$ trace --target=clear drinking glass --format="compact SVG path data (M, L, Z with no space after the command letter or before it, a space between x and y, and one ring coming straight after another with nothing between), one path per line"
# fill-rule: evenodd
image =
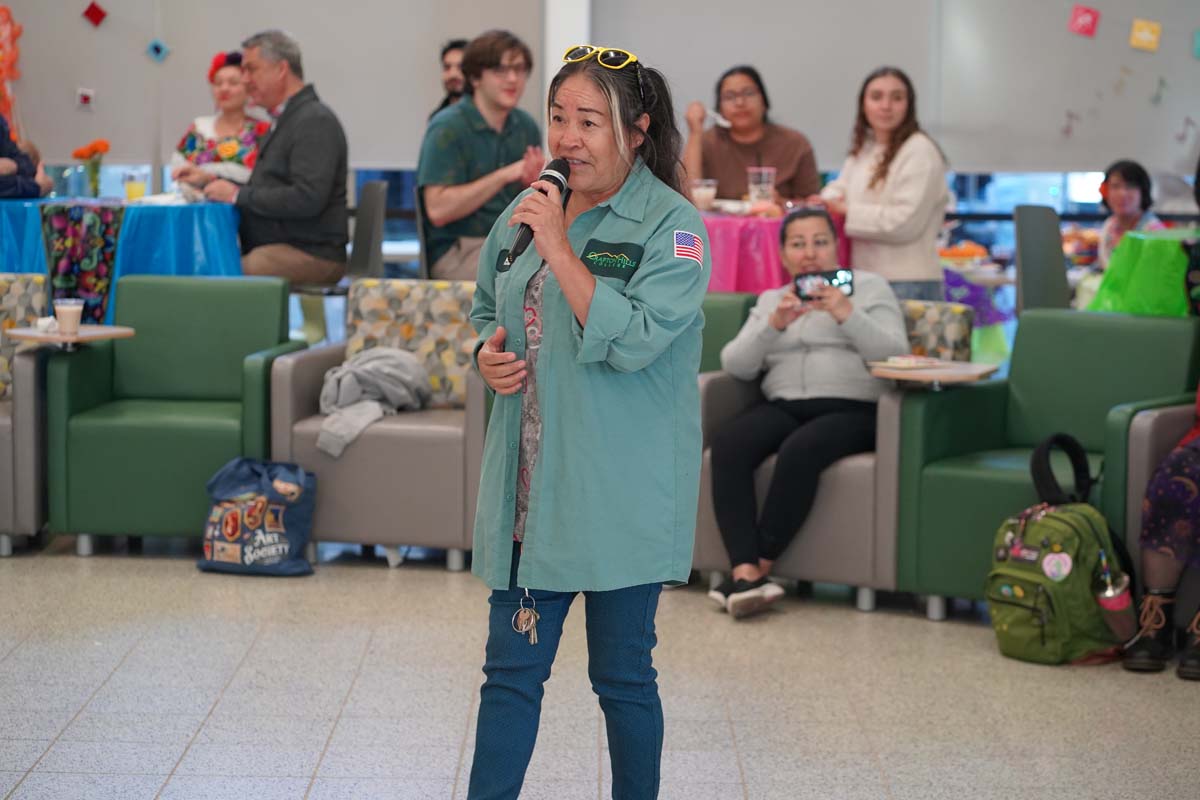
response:
M752 204L759 201L766 201L770 202L774 200L774 195L776 175L776 168L759 166L747 168L748 189L749 199Z

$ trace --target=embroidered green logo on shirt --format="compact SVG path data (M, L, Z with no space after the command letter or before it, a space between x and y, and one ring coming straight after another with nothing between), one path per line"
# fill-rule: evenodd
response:
M582 251L582 261L595 276L614 278L628 282L639 266L644 255L644 246L632 243L610 243L591 238Z

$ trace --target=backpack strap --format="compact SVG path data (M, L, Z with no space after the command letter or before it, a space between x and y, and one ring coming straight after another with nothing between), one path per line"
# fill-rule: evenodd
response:
M1094 483L1090 474L1086 453L1078 440L1066 433L1056 433L1039 444L1031 456L1030 467L1035 489L1040 500L1051 505L1060 505L1077 502L1086 502ZM1050 462L1050 453L1056 447L1065 453L1072 463L1076 493L1068 494L1063 490L1053 472Z

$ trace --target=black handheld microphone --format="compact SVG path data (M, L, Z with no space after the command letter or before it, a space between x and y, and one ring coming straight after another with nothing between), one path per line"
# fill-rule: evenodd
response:
M565 202L570 169L568 162L564 159L559 158L551 161L544 167L538 179L551 182L563 193ZM516 259L527 249L533 238L533 231L527 223L522 223L518 228L515 236L504 261L506 267L511 266Z

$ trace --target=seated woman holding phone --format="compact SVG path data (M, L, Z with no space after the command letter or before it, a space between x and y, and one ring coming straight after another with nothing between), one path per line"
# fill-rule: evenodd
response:
M766 401L733 420L715 435L712 444L713 495L717 521L733 568L731 577L708 594L736 619L755 612L781 597L784 590L767 580L774 561L780 556L802 526L812 506L820 473L838 459L875 448L876 403L886 384L870 375L866 362L910 353L902 310L888 282L880 275L838 267L835 227L825 209L810 207L791 212L781 227L781 260L793 280L761 295L740 332L720 353L723 370L746 381L759 379ZM762 511L757 508L753 473L771 454L777 454L777 463Z

